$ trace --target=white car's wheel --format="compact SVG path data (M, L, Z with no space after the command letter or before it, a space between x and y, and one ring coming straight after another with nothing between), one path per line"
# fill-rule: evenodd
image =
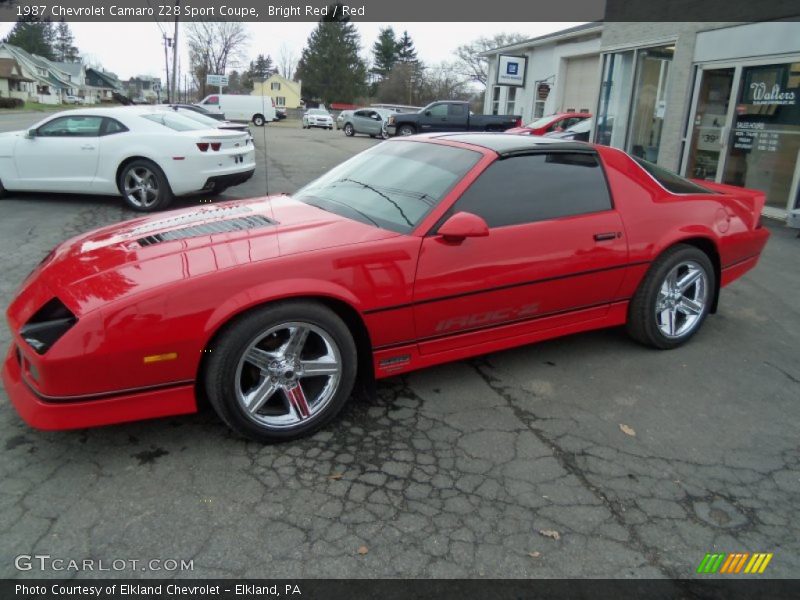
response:
M254 125L259 127L264 126L265 122L265 120L264 116L260 114L255 114L257 115L254 115L252 120Z
M138 159L127 164L120 173L118 184L120 190L127 205L134 210L141 212L151 212L167 208L172 201L174 197L166 177L161 169L153 162L143 159Z

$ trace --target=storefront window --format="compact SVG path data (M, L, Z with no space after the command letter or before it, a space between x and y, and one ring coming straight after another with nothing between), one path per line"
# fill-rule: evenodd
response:
M633 108L630 120L630 133L627 148L630 153L653 163L657 162L665 111L669 77L669 70L674 53L674 45L639 50L637 54L636 83L633 95Z
M800 168L798 153L800 149L800 62L743 67L729 149L722 180L725 183L766 191L767 205L778 208L794 208L793 202L789 202L790 190Z
M506 114L514 114L516 106L516 99L517 87L509 87L507 95L506 104Z
M686 173L688 177L712 181L716 181L719 164L723 146L723 136L726 129L734 74L733 68L703 70L697 100L697 104Z
M500 96L500 87L495 85L493 89L492 104L492 114L495 115L499 114Z
M604 62L595 140L599 144L624 147L625 137L625 126L628 116L633 79L634 51L625 52L605 55Z

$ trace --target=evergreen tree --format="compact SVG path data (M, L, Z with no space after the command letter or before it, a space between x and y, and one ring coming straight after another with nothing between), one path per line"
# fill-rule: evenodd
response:
M407 31L404 31L403 34L398 42L397 53L398 61L404 63L410 63L417 62L417 53L414 44Z
M259 54L255 61L251 61L249 70L252 78L261 78L265 79L271 76L276 71L271 57L268 55Z
M78 48L74 44L74 37L67 23L62 19L57 25L55 31L55 43L53 49L57 61L64 62L77 62L80 60Z
M52 24L49 20L41 21L31 18L21 18L15 24L7 36L4 41L10 44L18 47L30 53L38 55L51 60L56 59L53 49L54 34Z
M373 45L372 51L374 64L372 71L380 76L381 79L385 79L391 71L398 59L399 44L392 27L381 28L378 38Z
M341 16L341 6L336 12L338 17L332 17L334 10L333 5L329 9L329 16L323 18L309 37L297 67L296 78L302 80L304 92L311 98L318 99L327 104L334 102L352 102L365 92L366 67L359 55L360 47L360 39L357 29L348 19Z

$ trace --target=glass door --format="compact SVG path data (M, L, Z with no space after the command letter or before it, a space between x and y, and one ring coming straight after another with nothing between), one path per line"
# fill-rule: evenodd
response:
M695 86L696 94L692 118L690 143L688 149L688 157L683 170L687 177L719 182L724 164L733 110L732 95L736 82L736 68L700 69L697 74L697 81Z

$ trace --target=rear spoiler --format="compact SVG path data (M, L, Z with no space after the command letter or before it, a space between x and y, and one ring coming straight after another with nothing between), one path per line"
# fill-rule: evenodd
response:
M703 180L694 179L692 181L712 191L724 194L734 198L746 209L747 213L751 215L750 229L756 229L760 224L761 214L766 203L766 195L763 191L735 186L726 184L716 183Z

